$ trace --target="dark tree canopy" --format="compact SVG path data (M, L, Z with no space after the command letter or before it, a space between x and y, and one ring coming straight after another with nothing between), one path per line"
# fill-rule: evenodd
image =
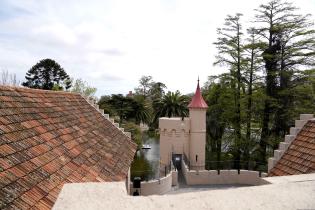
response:
M70 78L69 76L61 66L55 61L51 59L44 59L42 60L41 60L29 70L26 74L25 79L26 77L26 82L23 82L22 85L28 87L32 88L50 90L55 89L59 90L64 89L68 89L71 87L71 83Z

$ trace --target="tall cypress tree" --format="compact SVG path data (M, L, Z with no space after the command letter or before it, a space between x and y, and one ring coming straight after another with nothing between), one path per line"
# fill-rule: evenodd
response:
M263 43L260 43L259 36L254 28L248 28L247 32L249 36L246 43L244 47L246 54L246 70L244 74L244 79L247 87L246 98L246 106L245 110L246 114L246 136L245 140L243 144L244 155L243 159L247 162L250 158L250 147L254 144L251 140L252 121L253 115L253 92L254 86L257 82L259 80L257 74L258 71L261 70L262 59L260 58L261 50L262 46L263 48Z
M57 87L57 89L64 89L62 88L68 89L71 87L71 83L70 78L69 76L61 66L55 61L51 59L44 59L42 60L41 60L29 70L26 74L25 79L26 77L26 82L23 82L22 85L27 87L39 89L52 90L52 89Z
M314 30L310 30L309 27L311 24L307 19L309 15L303 16L295 14L297 8L290 3L279 0L273 0L265 4L258 6L256 18L256 31L264 40L267 46L262 55L265 63L266 77L265 76L266 85L265 89L266 97L263 114L260 144L260 161L266 162L266 153L267 145L274 141L270 139L271 135L276 139L284 135L289 127L289 118L288 113L293 100L290 94L290 86L293 84L296 71L301 70L302 65L303 67L314 65ZM277 147L277 144L272 144L273 149Z
M235 113L233 122L233 126L235 131L235 145L234 158L237 162L236 163L238 164L241 158L241 152L240 148L242 136L241 135L241 108L240 104L241 92L241 73L243 61L243 45L242 40L243 36L242 29L242 25L240 21L241 14L239 13L234 16L229 15L225 20L225 27L218 29L218 41L214 43L218 49L218 53L215 64L227 65L229 66L233 81L231 83L233 88L235 92ZM235 167L238 167L237 164Z
M294 101L292 89L296 84L297 79L299 80L300 76L298 76L299 72L304 68L315 65L315 30L312 29L312 23L308 19L309 15L298 15L291 13L289 18L287 18L280 26L279 36L281 49L279 53L279 65L278 104L278 108L275 114L275 123L272 129L272 132L276 138L282 138L289 129L290 125L290 111L293 107Z

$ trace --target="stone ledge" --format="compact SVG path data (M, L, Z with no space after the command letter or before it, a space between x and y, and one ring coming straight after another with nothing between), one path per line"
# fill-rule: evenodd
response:
M269 209L286 209L290 210L303 209L310 209L315 207L315 183L315 174L306 174L302 175L298 175L278 177L263 178L272 184L265 185L224 189L219 189L211 188L200 191L191 191L188 189L182 193L176 194L145 196L132 197L127 195L125 183L123 182L89 183L65 184L52 210L86 210L117 209L139 209L143 210L150 209L154 210L167 209L184 209L182 210L201 209L226 210L231 209L239 210L248 209L262 210Z

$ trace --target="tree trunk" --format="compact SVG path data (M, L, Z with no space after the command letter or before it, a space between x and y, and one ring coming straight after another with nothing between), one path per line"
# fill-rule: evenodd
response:
M235 131L236 137L235 135L236 150L237 148L236 155L235 159L236 161L236 168L238 168L240 167L239 163L241 158L241 152L240 148L241 142L241 116L240 99L241 79L241 59L240 50L241 52L240 45L240 29L238 26L238 30L237 32L238 34L237 39L238 37L237 44L237 70L236 75L237 81L236 98L235 103L236 101L236 107L235 126Z
M252 49L251 52L251 59L249 79L248 90L248 95L247 93L248 98L247 107L247 118L246 135L246 139L244 153L244 159L245 161L249 161L250 157L249 151L249 147L251 140L251 127L252 109L252 86L253 80L254 62L254 49Z
M281 43L277 40L275 40L274 34L272 31L273 25L272 21L270 24L270 28L269 43L268 47L263 53L263 58L265 62L266 76L266 97L264 107L262 127L261 137L260 144L260 162L265 164L266 162L266 149L267 143L270 133L269 128L270 114L272 111L272 99L276 98L276 83L277 61L277 53L279 49ZM273 39L275 42L273 44Z

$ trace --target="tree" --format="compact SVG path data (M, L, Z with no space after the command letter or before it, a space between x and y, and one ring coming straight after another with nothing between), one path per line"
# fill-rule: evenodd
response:
M72 86L70 90L72 92L74 92L82 94L88 97L93 97L96 92L97 90L98 89L87 84L87 82L82 80L83 79L77 79L73 82L72 83ZM71 79L72 81L73 81L73 79Z
M137 144L139 149L141 148L142 144L142 135L141 130L139 126L132 122L127 122L123 124L122 125L122 126L126 132L130 132L131 134L131 139Z
M209 77L208 81L203 89L204 89L205 98L208 105L208 108L206 118L207 140L207 147L212 152L208 155L207 153L208 160L211 160L215 158L218 164L221 159L222 138L225 130L228 125L229 121L227 115L230 109L231 105L231 100L233 97L232 90L228 84L231 80L223 75L220 78L216 77ZM207 165L208 169L212 169L212 165ZM219 80L218 82L215 82L215 78ZM211 154L216 154L216 157L215 157ZM216 167L220 167L217 164Z
M160 82L153 82L151 86L149 91L151 100L154 100L152 101L162 98L165 94L165 90L163 89L166 89L166 85L164 83Z
M208 158L219 160L222 157L232 151L234 160L257 160L259 165L266 162L267 156L272 153L274 149L278 147L278 143L289 130L300 113L313 113L315 109L315 97L314 93L315 85L315 32L312 21L309 20L309 15L302 15L296 14L297 8L290 3L279 0L272 0L258 7L255 19L255 26L248 29L247 38L242 34L239 15L226 17L224 27L218 29L218 40L215 44L218 50L215 64L226 65L229 69L229 73L225 73L209 78L203 91L209 106L207 113L207 146L216 157L209 154ZM229 154L226 158L230 159ZM221 145L223 149L220 151Z
M262 55L265 63L266 77L266 86L265 88L266 98L264 106L260 144L260 162L266 162L266 148L270 141L271 134L277 139L285 134L289 127L289 117L288 115L290 107L293 103L293 99L290 93L290 88L293 84L295 72L303 66L309 66L314 65L314 30L309 30L310 23L307 19L308 16L296 15L295 12L298 9L290 3L279 0L274 0L259 6L257 10L256 21L258 27L256 27L257 33L263 37L266 43L266 47ZM272 116L275 120L275 124L270 127ZM277 142L273 147L277 148Z
M188 115L188 109L187 107L188 103L188 99L185 95L181 95L179 91L173 92L169 92L161 99L153 102L153 108L158 111L155 114L155 121L157 121L159 117L184 117Z
M275 124L270 132L277 138L282 138L288 130L290 126L290 109L293 109L294 99L291 93L296 80L297 74L302 68L315 65L315 30L311 29L313 24L313 23L308 20L309 15L303 15L291 14L292 16L289 20L288 16L286 21L281 24L281 28L279 31L279 36L281 48L279 55L279 74L277 96L279 105L275 114Z
M243 14L238 13L234 16L229 15L225 20L224 27L217 30L219 36L218 41L214 43L218 50L218 55L216 56L216 60L215 65L220 64L229 66L232 78L232 86L235 91L235 111L234 118L235 140L236 149L235 154L235 159L238 163L241 157L240 145L242 137L241 134L241 108L240 104L241 94L241 73L243 61L243 52L242 37L243 35L242 30L242 26L240 22L240 18Z
M262 62L260 57L261 49L264 45L259 40L259 36L254 28L249 28L247 31L249 37L246 44L244 45L244 49L246 53L246 70L244 73L244 79L247 87L247 91L246 95L247 99L246 114L246 136L245 141L243 144L244 157L242 158L246 161L250 160L250 145L252 144L251 140L252 116L253 111L252 107L253 101L253 87L256 81L258 80L257 73L261 68L261 64Z
M8 70L2 70L1 73L1 80L0 84L3 85L8 85L17 86L19 83L16 78L16 74L12 73L9 73Z
M148 103L144 98L143 96L137 95L134 97L128 97L124 96L121 94L114 94L110 96L102 96L98 103L101 109L104 109L104 112L109 113L109 114L114 116L118 116L121 124L122 123L127 121L129 122L133 122L137 124L140 124L141 122L146 123L150 123L151 119L151 111L150 107Z
M55 87L54 86L61 90L64 89L68 90L71 86L71 82L69 76L61 66L55 61L51 59L44 59L42 60L41 60L29 70L26 74L25 79L26 77L26 82L23 82L22 85L27 87L39 89L51 90Z
M138 126L141 122L144 123L149 124L151 121L151 111L149 103L144 97L140 96L135 96L131 104L132 110L128 115L127 117L131 120L134 119L135 122Z
M152 80L152 76L142 76L139 81L140 85L139 84L138 88L135 88L135 92L140 95L144 96L146 98L148 96L149 90L151 87L153 82Z
M109 100L110 102L111 96L107 95L104 96L101 96L101 97L98 102L99 107L104 110L104 113L106 113L110 115L111 116L115 115L116 113L113 107L111 106Z
M129 114L133 111L132 107L133 99L128 97L126 97L121 94L113 94L109 100L108 102L110 105L112 107L119 118L120 122L119 121L120 125L124 120L126 120Z

